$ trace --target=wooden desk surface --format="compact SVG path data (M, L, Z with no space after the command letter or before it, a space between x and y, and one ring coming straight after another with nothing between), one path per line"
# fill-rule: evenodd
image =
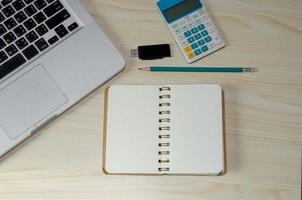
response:
M219 200L223 199L234 200L281 200L300 200L300 183L302 126L302 0L288 1L271 0L267 1L253 0L240 1L236 0L215 0L207 1L209 10L228 43L228 47L194 64L198 66L256 66L260 71L254 74L154 74L137 71L139 67L154 65L185 65L185 61L168 31L154 7L155 0L81 0L85 6L124 56L127 62L127 69L110 84L156 84L217 83L222 85L225 91L226 111L226 135L228 172L225 176L217 177L149 177L105 176L101 171L102 120L103 116L103 94L104 90L100 90L65 115L6 159L0 165L0 199L82 199L169 200ZM130 49L142 44L167 43L173 44L173 58L148 62L143 62L129 56Z

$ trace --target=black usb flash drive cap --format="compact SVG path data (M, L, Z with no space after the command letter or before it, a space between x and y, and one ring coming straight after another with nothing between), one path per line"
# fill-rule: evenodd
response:
M140 46L139 46L137 50L138 55L139 59L144 60L150 60L161 59L165 57L171 57L171 49L169 44L160 44L156 45Z

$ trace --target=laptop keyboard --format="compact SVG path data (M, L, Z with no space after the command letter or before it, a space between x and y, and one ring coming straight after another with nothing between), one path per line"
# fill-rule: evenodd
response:
M64 39L79 29L79 25L71 14L59 0L0 0L0 80L23 65L34 60L40 55L45 53Z

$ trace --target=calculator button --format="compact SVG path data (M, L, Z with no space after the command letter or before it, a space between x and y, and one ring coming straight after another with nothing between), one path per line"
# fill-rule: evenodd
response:
M205 26L202 24L198 26L198 29L201 31L205 29Z
M184 35L178 35L178 39L181 40L182 40L186 39Z
M205 42L209 43L210 41L211 43L212 39L210 36L206 36L208 37L204 38Z
M194 50L192 48L191 46L188 46L184 48L184 52L188 54L189 53Z
M202 22L202 20L200 19L196 19L195 23L198 24Z
M196 40L192 37L190 37L189 39L188 37L188 42L191 43L192 43Z
M202 20L205 21L209 19L209 16L206 14L205 13L202 17Z
M181 45L184 46L185 46L189 43L185 40L183 40L182 42L181 40Z
M201 34L203 37L207 36L209 34L207 30L203 31L202 30Z
M188 46L184 48L185 53L188 53L192 51L192 50L191 46Z
M194 34L198 32L198 29L196 28L192 28L194 29L191 29L192 34Z
M188 28L191 28L195 25L193 23L189 23L188 26Z
M175 32L176 34L180 34L181 33L181 29L177 29Z
M205 43L205 41L203 39L199 41L198 40L198 44L199 46L203 46Z
M189 22L193 20L193 18L192 17L188 17L187 20L187 22Z
M211 49L215 47L217 45L213 42L209 43L207 45L209 49Z
M199 49L198 49L194 51L195 55L197 55L197 56L201 54L203 52Z
M213 24L209 19L208 21L204 23L205 27L209 27L213 25Z
M191 17L189 16L185 16L184 19L187 20Z
M192 35L190 31L188 31L184 33L185 37L190 37Z
M182 28L183 30L187 30L189 28L188 25L184 25Z
M189 59L193 59L195 56L195 54L193 52L189 54L188 53L188 57Z
M212 34L212 36L213 42L214 40L216 44L219 44L223 42L223 41L219 35L217 34L219 33L216 33Z
M216 28L213 26L209 27L208 28L207 30L209 30L207 31L211 33L216 31Z
M198 45L199 44L195 43L191 45L192 49L194 49L198 48Z
M198 40L202 38L203 37L199 34L197 34L194 36L195 40Z
M205 52L209 50L207 46L204 46L201 48L202 52Z

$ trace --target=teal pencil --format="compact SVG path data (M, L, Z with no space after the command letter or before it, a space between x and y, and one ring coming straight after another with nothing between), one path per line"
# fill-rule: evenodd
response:
M223 67L166 67L152 66L150 67L142 68L138 69L142 71L159 72L192 72L211 73L241 73L248 72L253 73L251 72L256 72L256 69L254 68L247 68L239 67L235 68Z

